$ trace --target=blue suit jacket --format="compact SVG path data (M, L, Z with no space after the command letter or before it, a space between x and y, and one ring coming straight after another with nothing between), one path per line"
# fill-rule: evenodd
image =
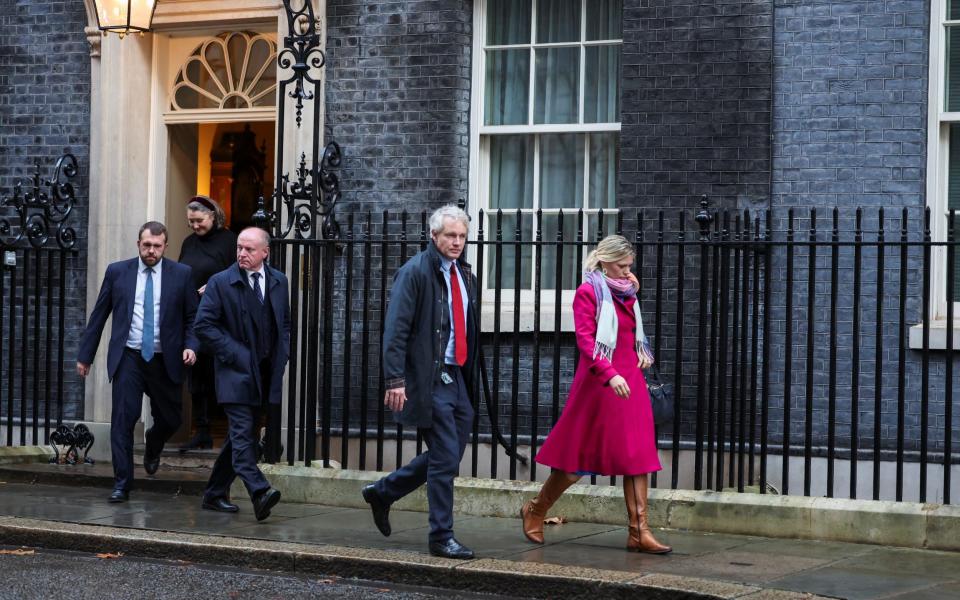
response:
M256 338L254 317L248 313L244 295L249 283L237 263L209 278L200 303L195 324L195 331L205 350L215 356L215 379L218 402L260 406L261 377L253 345ZM283 374L288 360L290 344L290 315L287 279L283 273L265 264L268 295L276 325L277 337L271 353L272 375L268 402L279 405L282 398Z
M112 380L115 376L129 333L134 309L139 258L112 263L107 267L98 297L79 344L78 361L87 365L93 362L107 318L112 312L113 320L107 356L108 377ZM200 344L193 332L193 323L197 308L197 295L191 284L191 268L164 257L161 274L162 280L158 329L164 364L169 377L176 383L183 382L185 367L181 356L184 349L198 350Z

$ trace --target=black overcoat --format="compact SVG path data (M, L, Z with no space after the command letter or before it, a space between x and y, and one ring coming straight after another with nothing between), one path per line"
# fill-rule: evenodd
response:
M387 390L405 386L407 401L402 411L393 416L402 425L427 428L432 424L432 391L439 378L450 333L450 319L446 285L441 267L441 256L434 243L429 243L427 248L408 260L395 275L386 317L383 339L383 366ZM476 378L478 326L477 303L477 281L468 263L461 259L457 261L469 296L467 322L468 358L462 370L472 400Z
M209 278L197 312L194 329L205 351L215 356L214 367L218 404L230 403L260 406L261 377L254 346L256 338L254 316L249 313L243 294L250 285L237 263ZM289 356L290 340L290 315L287 279L283 273L265 264L267 292L275 321L277 336L270 356L272 360L269 404L280 404L282 397L283 376Z

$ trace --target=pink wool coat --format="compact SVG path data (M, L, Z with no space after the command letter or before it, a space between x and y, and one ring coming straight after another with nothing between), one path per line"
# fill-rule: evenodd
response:
M585 283L577 289L573 305L575 329L580 358L567 402L558 421L535 458L538 463L570 473L589 473L611 476L639 475L661 470L661 466L657 452L652 408L644 376L638 365L638 357L635 348L636 322L633 311L634 297L623 302L614 297L619 326L617 342L612 361L600 357L592 358L595 343L597 304L593 287ZM630 389L630 396L626 399L618 397L608 383L616 374L624 377Z

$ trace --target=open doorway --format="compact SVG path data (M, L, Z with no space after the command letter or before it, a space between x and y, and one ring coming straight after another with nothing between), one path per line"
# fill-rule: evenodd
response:
M275 124L269 121L255 122L192 123L168 125L169 151L166 192L166 224L169 236L167 255L175 260L180 257L183 242L192 232L187 224L186 205L193 196L199 195L211 197L222 207L225 218L224 227L237 233L251 224L259 196L269 199L273 189ZM183 424L172 441L177 446L191 439L197 431L197 415L202 408L196 406L186 387L183 398ZM226 437L226 417L214 401L206 402L206 413L214 448L218 448Z

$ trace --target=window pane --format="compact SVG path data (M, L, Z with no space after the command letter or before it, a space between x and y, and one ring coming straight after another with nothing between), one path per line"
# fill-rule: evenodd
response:
M954 209L960 211L960 124L950 124L949 153L947 191L947 210ZM960 256L955 250L953 301L960 301ZM955 231L956 240L960 241L960 231ZM960 228L960 221L956 224Z
M584 136L576 134L545 134L540 136L540 208L579 208L583 206L583 172Z
M586 47L585 52L584 122L589 123L611 123L620 121L620 67L621 45Z
M485 125L505 125L526 124L528 120L529 76L530 61L529 50L507 50L487 51L484 114Z
M497 212L488 213L489 231L488 239L492 242L500 239L502 244L486 244L487 252L487 288L496 287L497 277L499 273L499 287L514 290L516 282L516 266L517 246L506 242L516 241L519 233L519 241L528 242L533 239L533 215L529 212L522 213L520 230L517 226L518 222L516 211L504 211L498 220ZM523 243L520 249L520 289L532 289L533 247L530 243ZM504 305L512 305L513 297L504 299Z
M960 19L960 0L950 0L947 9L947 20L955 20Z
M960 27L949 27L946 33L947 42L946 55L947 64L946 69L946 84L945 88L946 96L945 103L947 111L960 111Z
M536 50L536 78L534 120L535 124L554 123L574 123L578 121L579 59L580 48L550 48Z
M591 0L586 15L586 40L620 39L622 35L622 17L623 5L622 0Z
M525 44L530 42L531 24L531 11L532 3L528 0L489 0L487 6L487 45Z
M513 209L520 208L529 209L533 207L534 136L516 135L490 137L490 181L489 208Z
M614 208L616 204L616 192L617 174L619 154L618 133L595 133L590 136L590 163L589 208Z
M579 41L581 24L580 0L537 0L537 43L566 42Z
M557 245L560 218L558 214L544 214L542 220L542 241L552 243L544 244L540 269L542 280L542 289L557 289L557 275L558 255L561 271L562 289L575 289L580 283L580 273L582 261L577 259L577 247L572 244ZM566 242L574 242L577 238L577 231L578 227L576 214L564 213L563 218L562 240Z

